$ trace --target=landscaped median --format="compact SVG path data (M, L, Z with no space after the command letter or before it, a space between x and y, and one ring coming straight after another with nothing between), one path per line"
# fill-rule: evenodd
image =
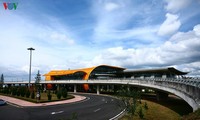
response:
M51 105L64 104L78 102L86 99L86 97L78 95L72 95L75 97L71 99L57 101L41 103L35 103L27 101L20 99L19 99L12 97L0 95L0 99L6 100L7 102L21 107L32 107L36 106L34 107L39 106L47 106Z
M40 95L40 101L35 95L34 99L33 99L29 97L30 98L20 96L16 96L5 94L0 93L0 95L11 97L27 101L35 103L39 103L52 102L57 101L66 100L74 98L74 96L73 95L69 95L65 98L61 97L62 98L58 99L57 95L53 93L50 95L52 95L51 100L48 100L48 98L47 93L40 93L41 97ZM36 92L35 94L37 94Z
M36 103L40 102L40 103L53 101L64 100L70 99L74 97L72 95L68 95L68 93L66 89L67 88L63 88L59 90L52 90L54 91L49 90L45 91L45 92L41 90L34 88L31 89L24 86L18 86L14 87L9 87L1 88L0 90L0 94L16 98L32 102Z
M37 90L26 88L28 87L23 86L19 87L13 87L0 89L0 98L5 100L9 102L14 104L18 104L20 106L38 106L51 105L58 104L75 102L80 101L84 99L85 99L85 97L76 95L69 95L66 89L64 88L63 88L59 90L48 90L44 92L44 91L34 92Z

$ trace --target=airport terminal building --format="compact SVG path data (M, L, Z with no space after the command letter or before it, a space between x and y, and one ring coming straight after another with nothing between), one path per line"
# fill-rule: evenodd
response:
M155 78L178 78L182 77L187 74L187 72L183 72L176 69L172 67L165 68L149 69L137 69L133 70L120 67L105 65L100 65L98 66L94 66L94 67L78 69L70 70L53 70L46 74L44 74L45 78L45 80L78 80L101 79L136 79Z

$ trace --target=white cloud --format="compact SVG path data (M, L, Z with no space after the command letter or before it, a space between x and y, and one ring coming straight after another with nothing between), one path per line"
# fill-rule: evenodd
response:
M67 38L68 37L64 34L56 32L53 32L50 36L51 39L57 41L55 42L60 42L58 41L62 42L63 41L70 45L73 45L74 44L74 40Z
M189 18L191 18L199 13L190 9L186 11L192 16L187 15L181 13L183 9L187 7L186 0L179 1L171 0L167 1L165 6L168 13L166 15L166 19L161 26L158 26L159 16L163 16L163 10L159 11L163 6L162 1L153 5L149 4L151 2L139 2L131 0L99 0L97 1L92 1L92 8L88 9L88 6L82 6L81 9L77 7L74 11L69 12L61 8L57 10L62 12L58 14L57 11L44 8L41 12L37 7L32 9L32 11L36 11L41 13L41 15L33 14L28 14L21 9L15 12L1 11L0 18L0 38L1 42L0 47L0 52L1 56L0 63L0 67L2 66L10 69L22 71L27 73L29 64L29 51L27 51L27 47L33 47L36 49L33 53L33 73L40 69L42 74L54 69L73 69L83 67L90 67L94 65L104 64L117 65L124 67L140 67L178 65L179 68L181 63L183 68L193 69L195 65L199 65L198 58L199 52L199 48L200 25L195 26L193 30L188 32L180 32L176 33L182 24L185 25L182 30L184 31L191 27L191 22ZM173 35L170 39L165 42L165 35ZM185 23L183 21L183 16L188 18ZM35 19L40 16L42 16L40 20ZM93 16L90 16L91 12L93 12ZM29 13L33 13L29 9ZM82 12L82 7L85 8ZM195 10L199 8L196 6ZM189 65L193 66L189 68Z
M149 6L145 5L139 6L132 1L128 0L122 2L118 0L115 1L111 2L108 1L94 2L94 6L93 6L92 10L94 14L97 19L97 22L94 28L93 40L95 43L99 43L113 40L114 41L122 41L131 40L136 39L138 40L134 42L153 42L158 41L159 37L157 34L158 29L159 29L157 25L146 25L130 27L126 28L126 26L130 26L133 24L138 24L138 21L136 21L138 16L147 18L147 17L140 12L145 8Z
M160 52L159 48L154 49L152 48L134 49L125 49L122 47L116 47L114 48L110 48L106 50L106 51L99 55L94 58L93 63L101 64L105 64L121 66L127 66L131 67L144 65L161 64L164 62L160 59Z
M105 6L105 10L110 11L112 11L120 7L119 6L119 5L115 3L109 2L110 3L106 3Z
M87 50L91 48L75 44L76 35L71 32L67 27L60 22L55 20L53 22L49 21L47 25L43 24L27 19L26 16L17 16L19 15L8 13L10 14L2 14L4 15L0 21L0 38L1 42L0 47L0 52L1 56L0 63L0 73L7 75L14 74L13 77L15 79L21 75L25 75L24 79L27 78L28 73L29 69L29 52L26 48L31 47L36 48L32 55L32 73L35 74L39 69L42 75L43 74L53 69L57 69L78 68L77 65L84 66L84 62L81 62L80 64L72 62L68 62L69 59L74 60L80 60L79 56L84 56L83 60L91 57L96 52L93 48L93 51ZM85 54L89 52L91 54Z
M159 35L161 36L170 35L174 33L178 30L181 25L181 23L179 19L178 20L179 16L178 15L174 15L169 13L166 14L166 19L162 24L159 29L158 34Z
M200 36L200 25L197 25L194 27L194 31L197 36Z
M157 36L157 32L159 28L160 27L156 24L151 25L148 21L152 21L152 16L156 14L156 12L152 12L152 8L153 7L148 4L144 4L142 3L138 5L138 4L131 0L120 1L120 0L111 1L107 0L102 0L99 2L94 2L91 10L96 18L97 21L94 27L93 40L94 43L110 42L111 40L115 42L128 41L130 41L136 43L149 42L154 42L154 43L160 39L160 36ZM138 41L133 41L136 40Z
M196 77L200 77L200 62L198 61L196 62L194 62L181 65L177 66L175 64L175 67L184 71L189 72L189 75L192 76Z
M31 71L31 73L36 73L39 69L40 71L40 67L36 66L31 66ZM28 75L29 71L29 67L30 67L29 65L24 65L26 66L22 66L21 70L27 73Z
M98 41L104 40L108 38L109 38L109 34L116 33L114 32L120 30L122 26L126 25L129 23L132 16L138 12L136 11L134 11L133 8L132 3L131 5L130 0L123 1L117 0L116 1L110 2L106 1L98 2L94 2L91 11L93 12L95 17L97 18L97 22L94 28L94 39Z
M152 67L169 66L175 66L173 65L180 66L186 64L191 64L195 63L195 65L200 66L200 36L196 35L195 32L199 25L196 25L192 31L184 32L180 32L171 37L168 41L165 42L161 45L154 48L148 47L135 49L133 48L126 49L122 47L115 47L107 49L100 54L95 57L92 62L93 65L101 64L118 65L116 66L130 67L132 68L146 66ZM185 67L181 67L182 69Z
M166 10L170 12L177 12L182 9L186 7L190 4L192 0L165 0L165 1L167 4L165 7Z
M55 64L59 62L62 64L65 59L67 59L64 55L64 59L63 57L63 52L60 48L72 48L75 44L74 35L65 27L58 21L53 20L53 24L50 21L48 25L41 24L30 20L25 17L14 14L8 13L10 14L5 14L0 21L0 37L1 41L0 48L0 53L2 57L0 60L1 66L9 66L15 64L19 65L20 66L24 66L29 64L28 61L29 52L27 50L28 47L33 47L36 49L33 53L33 58L35 63L35 60L37 64L46 64L44 65L51 64ZM68 51L67 57L73 56L73 53L69 52ZM24 56L28 56L25 59Z

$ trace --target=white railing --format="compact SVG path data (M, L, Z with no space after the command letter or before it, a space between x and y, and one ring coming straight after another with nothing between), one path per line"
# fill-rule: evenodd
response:
M200 88L200 79L190 79L192 78L188 79L185 79L181 78L183 79L167 78L142 78L144 79L138 78L133 79L129 78L115 78L113 79L97 79L81 80L82 79L78 80L58 80L44 81L40 81L41 84L45 84L49 83L56 84L63 84L61 83L65 84L70 83L68 84L73 83L79 84L86 83L110 83L127 82L125 81L130 82L134 82L151 83L153 81L157 82L176 83L188 85L198 87ZM8 81L4 82L4 84L27 84L30 82L26 81ZM31 84L35 83L35 81L31 81Z

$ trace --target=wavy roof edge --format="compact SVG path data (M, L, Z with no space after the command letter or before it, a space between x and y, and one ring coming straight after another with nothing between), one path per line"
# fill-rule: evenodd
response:
M60 74L58 75L63 74L72 74L78 72L86 72L94 70L95 68L102 67L107 67L119 69L123 70L127 69L125 68L115 66L105 65L99 65L97 66L86 68L75 69L69 70L52 70L49 72L43 75L44 76L53 75Z
M133 70L129 69L122 71L125 73L146 73L161 72L167 72L174 73L178 75L184 75L190 73L188 72L183 72L174 68L175 67L170 67L166 68L159 68L145 69L131 69Z

